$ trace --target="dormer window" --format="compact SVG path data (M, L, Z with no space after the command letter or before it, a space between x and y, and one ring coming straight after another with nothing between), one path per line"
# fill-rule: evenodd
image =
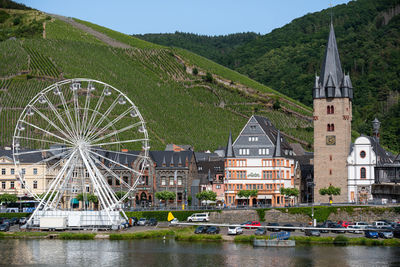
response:
M256 126L255 125L251 125L250 128L250 130L255 131L256 130Z
M249 137L249 142L257 142L258 141L258 137Z

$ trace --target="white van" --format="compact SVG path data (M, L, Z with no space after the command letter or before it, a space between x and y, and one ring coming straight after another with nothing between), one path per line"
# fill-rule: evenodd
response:
M193 214L187 218L187 221L190 222L200 221L204 222L209 221L209 213L196 213L194 214Z
M372 225L374 228L378 228L389 227L391 226L385 222L381 221L376 221L375 222L374 221Z

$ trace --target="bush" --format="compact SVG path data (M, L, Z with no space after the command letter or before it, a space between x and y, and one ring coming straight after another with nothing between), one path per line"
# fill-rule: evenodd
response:
M175 236L175 240L184 241L220 241L222 240L222 236L219 234L214 235L204 234L189 234L191 235L185 234L178 234Z
M0 213L0 217L7 218L15 218L13 217L19 218L24 217L28 217L32 214L30 213Z
M198 73L198 69L197 68L193 68L192 73L194 74L192 75L197 75Z
M265 220L265 211L269 209L256 209L257 213L259 217L259 221L264 222Z
M341 235L338 235L338 237L337 235L333 241L334 244L337 245L342 245L344 246L348 244L349 242L349 238L345 236Z
M147 219L154 218L158 220L159 221L167 221L168 213L171 211L138 211L136 212L126 212L127 217L147 218ZM176 218L180 221L186 221L187 217L195 213L212 212L222 212L219 210L212 210L208 211L172 211L173 216Z
M235 242L252 242L254 240L255 236L256 235L237 235L239 236L235 236L234 241Z
M161 237L174 235L174 231L170 230L160 230L156 231L149 231L132 233L128 233L112 234L109 235L110 240L125 240L140 239L159 238Z
M59 238L65 240L93 240L96 234L86 233L62 233L58 235Z

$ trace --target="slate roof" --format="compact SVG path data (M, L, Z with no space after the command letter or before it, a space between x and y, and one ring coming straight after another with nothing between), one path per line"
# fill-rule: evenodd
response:
M351 80L349 75L345 75L342 70L335 34L333 24L331 21L329 35L321 70L320 76L316 76L313 93L313 98L320 98L349 97L351 100L353 97L353 90Z
M35 163L40 161L44 158L42 158L42 153L38 150L20 150L20 152L26 152L33 151L37 151L37 153L33 153L21 155L19 157L20 162L23 163ZM0 150L0 157L6 156L12 160L13 160L13 150Z
M186 160L186 159L190 162L193 156L194 156L194 152L192 151L182 151L178 152L168 151L151 151L150 150L149 155L156 164L157 169L158 168L186 168L185 164ZM179 167L178 164L181 159L182 165L183 166ZM175 165L171 166L171 164L171 159ZM163 166L163 162L165 158L165 166Z
M262 128L263 130L273 143L274 144L276 145L278 131L270 121L268 118L256 115L254 115L254 117ZM280 141L281 150L293 150L289 143L284 139L286 138L281 137L281 143ZM281 156L285 154L281 151Z

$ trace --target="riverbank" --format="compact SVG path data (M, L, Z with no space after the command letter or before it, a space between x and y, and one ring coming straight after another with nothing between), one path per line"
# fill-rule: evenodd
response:
M0 239L50 239L73 240L97 240L101 239L118 240L164 239L174 239L178 241L201 241L224 242L247 243L252 244L253 239L268 239L268 236L243 235L235 236L230 236L218 234L214 235L200 234L193 234L194 228L192 227L187 227L183 228L175 228L156 230L151 230L139 232L104 232L100 233L84 232L0 232ZM295 240L297 245L340 245L385 246L391 246L400 247L400 239L395 238L391 239L370 239L363 237L347 237L343 235L339 235L335 237L320 237L294 236L290 237L291 240Z

